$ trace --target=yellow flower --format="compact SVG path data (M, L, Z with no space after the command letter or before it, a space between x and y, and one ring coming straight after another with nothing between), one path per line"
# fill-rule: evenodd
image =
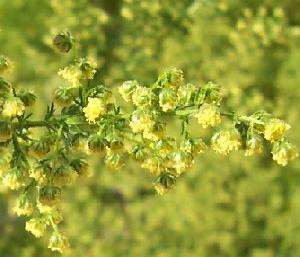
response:
M11 97L13 98L6 99L8 100L4 103L3 108L2 114L5 116L9 117L13 117L20 116L24 113L25 109L25 107L23 103L20 98L16 97Z
M89 97L87 106L83 108L83 111L87 120L90 122L94 123L98 118L106 113L106 108L102 100L98 98L95 98Z
M52 250L53 251L57 251L61 253L63 253L63 251L69 247L69 243L67 239L64 235L60 234L59 234L56 232L54 232L50 238L48 248Z
M174 152L171 156L171 160L170 163L171 167L175 169L178 174L180 174L192 166L194 162L192 155L188 153L186 153L182 151L176 151L178 152Z
M287 165L289 161L293 160L298 157L298 152L295 146L290 143L286 141L281 141L283 142L276 142L273 144L272 153L274 162L275 161L280 165L285 166Z
M17 190L24 186L26 186L28 182L28 180L23 176L22 171L21 171L16 168L12 168L8 173L3 176L3 184L13 190Z
M142 106L151 105L152 101L154 96L150 88L145 87L141 86L136 86L136 87L132 95L132 99L133 103L137 106Z
M199 109L198 113L193 116L197 118L199 124L202 125L203 128L212 127L219 125L221 122L221 116L219 108L216 105L204 103Z
M141 167L148 170L153 174L155 175L159 175L163 168L163 163L161 159L157 157L147 158L142 164Z
M266 125L265 124L264 135L265 139L269 141L273 142L282 138L283 138L284 134L290 129L290 125L279 119L273 118L274 119L270 119Z
M34 209L34 207L32 203L28 201L27 197L25 196L21 196L17 201L15 207L13 208L13 212L17 214L17 216L21 216L24 215L28 216L31 215Z
M221 131L214 134L211 141L212 141L212 149L218 153L223 154L221 155L226 155L232 151L238 150L241 146L241 139L239 134L236 130L232 130L232 131L227 130L225 131Z
M165 88L160 92L159 97L159 104L163 111L165 112L174 110L177 106L178 102L177 101L177 97L176 92L170 89Z
M25 226L26 231L31 232L34 236L38 238L44 235L46 228L46 223L43 219L37 218L33 218L26 222L26 228Z
M122 96L125 101L127 102L131 102L132 100L132 96L134 91L138 85L138 82L133 80L134 81L125 81L119 88L119 92Z
M70 65L72 66L69 66L59 70L58 73L58 75L62 77L64 79L68 81L72 86L73 87L78 87L81 85L80 80L82 76L82 71L79 69L80 68L74 65Z

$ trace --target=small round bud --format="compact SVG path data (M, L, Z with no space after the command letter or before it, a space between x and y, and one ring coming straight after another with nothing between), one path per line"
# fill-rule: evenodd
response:
M144 110L137 109L132 113L131 120L129 124L129 125L134 133L136 133L146 131L150 131L152 130L155 123L153 115L148 111Z
M153 93L151 89L146 87L141 86L137 86L134 91L132 95L132 101L134 104L135 105L139 107L147 106L151 106L154 100L155 95Z
M60 106L65 106L71 104L73 100L73 96L71 92L68 88L62 87L58 87L54 92L54 102Z
M95 134L97 135L92 135L88 140L88 146L91 152L95 153L99 153L103 154L105 152L107 145L108 147L108 143L107 141L103 136L99 135Z
M29 181L28 177L26 175L24 170L16 167L15 167L11 169L3 176L3 184L8 187L12 190L17 190L27 185L28 185Z
M64 166L60 166L54 170L54 174L53 181L55 185L62 186L71 185L76 180L78 176L77 172L72 169L69 167Z
M114 137L110 139L109 142L109 148L112 150L119 150L123 148L124 147L124 143L122 138L120 137Z
M154 183L154 187L157 192L159 195L163 195L169 191L175 186L176 180L176 176L171 173L167 172L162 172L158 177L156 182Z
M79 176L84 177L89 177L91 175L88 164L82 160L80 159L75 159L71 161L70 166L77 172Z
M105 165L111 169L114 170L120 170L121 168L125 166L125 157L123 153L116 152L111 150L112 149L108 149L108 150L105 157Z
M5 142L11 138L12 136L11 124L5 121L0 121L0 142Z
M30 202L30 201L27 194L25 194L27 193L23 194L17 199L15 207L13 208L13 212L17 214L17 216L23 216L21 215L29 216L33 213L34 207L32 202Z
M180 105L189 105L191 104L193 99L196 92L196 86L193 86L195 85L188 83L190 84L186 84L179 87L177 93L178 101Z
M69 248L69 243L66 237L63 235L56 232L54 232L50 238L49 241L48 248L52 250L53 251L57 251L61 253L68 248Z
M20 99L21 99L25 106L30 106L34 105L35 102L37 97L31 92L23 90L22 90L17 94Z
M63 53L67 53L72 49L74 41L74 39L70 33L68 32L64 32L55 36L53 40L53 44L59 52Z
M176 91L170 90L172 89L163 88L159 94L159 104L163 111L165 112L172 111L176 109L178 103L177 102L177 96L175 92Z
M50 150L49 142L45 141L47 140L42 139L42 140L32 142L32 143L29 148L29 154L34 157L38 159L44 158L49 152Z
M145 146L141 145L137 145L135 146L130 150L130 154L133 156L136 161L143 161L149 156L149 152L147 150Z
M165 137L166 127L166 125L165 124L160 122L156 122L150 130L147 129L143 131L143 138L148 139L153 141L157 141Z
M183 140L180 145L180 150L184 152L192 154L192 155L199 154L203 153L207 148L206 144L204 143L202 139L198 138L192 139L194 138L187 138Z
M247 138L246 143L245 156L252 156L252 155L261 153L263 150L263 141L262 137L256 134L252 134Z
M49 206L51 207L55 205L60 201L61 197L61 190L59 187L51 186L44 186L46 187L41 187L39 190L39 202L44 205Z
M96 62L94 62L90 60L87 58L81 58L78 62L79 68L81 72L81 79L88 80L94 79L93 78L96 72L96 68L97 66Z
M159 175L161 173L164 168L163 164L164 160L161 158L157 156L155 157L156 156L149 158L144 161L141 166L143 168L149 170L152 174L157 175Z
M170 167L174 168L176 170L177 174L180 174L185 171L193 165L194 161L193 156L189 153L184 152L179 150L171 154L170 159Z
M135 90L139 85L137 81L133 80L131 81L125 81L119 88L119 92L122 96L123 98L126 102L130 102L132 101L132 97L133 93Z
M161 74L158 79L156 83L160 88L167 88L171 89L176 90L181 86L183 85L184 81L183 71L175 68L173 68Z

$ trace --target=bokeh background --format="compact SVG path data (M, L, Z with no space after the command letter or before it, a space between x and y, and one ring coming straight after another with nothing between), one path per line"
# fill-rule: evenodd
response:
M218 82L224 89L224 104L228 110L237 110L244 115L263 108L288 121L293 126L288 136L296 145L300 146L300 105L300 0L108 0L0 0L0 52L10 57L15 67L9 78L18 87L26 87L34 90L40 95L35 111L39 113L45 110L45 101L50 101L51 91L62 82L57 75L58 69L79 56L91 56L101 64L94 81L116 88L124 80L135 79L145 84L155 81L157 74L167 68L174 66L184 70L187 81L200 85L208 81ZM225 158L209 153L200 158L193 169L180 180L175 190L164 196L157 196L152 188L152 179L147 173L131 163L123 170L117 173L111 173L98 162L95 166L93 178L84 182L80 182L65 191L62 209L65 217L64 230L71 239L71 248L63 256L82 257L120 257L124 256L167 257L185 256L194 257L300 257L300 161L296 160L284 169L272 162L270 154L264 154L259 157L246 158L240 153L235 153ZM59 255L48 250L46 241L36 239L24 230L25 220L16 217L9 211L15 196L0 186L0 257L50 257ZM50 44L56 32L71 31L77 41L75 47L69 55L62 55L55 52ZM198 127L194 127L195 133L203 133Z

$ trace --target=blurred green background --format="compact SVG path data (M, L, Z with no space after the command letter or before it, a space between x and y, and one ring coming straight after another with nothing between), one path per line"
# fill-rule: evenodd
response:
M9 56L14 62L14 70L8 77L18 87L26 87L35 90L39 96L36 112L45 111L45 101L50 101L52 90L62 82L57 75L58 69L80 55L94 57L101 64L94 81L104 83L110 87L117 87L123 80L136 79L145 84L153 82L161 70L174 66L184 70L187 81L197 84L212 81L219 83L224 89L225 98L224 105L230 110L237 110L244 115L263 108L288 121L292 126L289 136L297 146L300 142L299 102L300 92L300 0L91 0L0 0L0 53ZM247 159L239 152L225 158L212 154L206 154L199 159L194 168L181 179L174 191L162 197L155 194L152 188L152 179L147 173L131 163L120 173L111 173L100 164L96 163L93 179L78 183L65 191L63 209L65 218L64 229L71 239L71 249L63 256L114 257L130 256L173 257L180 256L217 257L300 257L300 163L297 159L287 167L283 168L276 165L269 154ZM46 257L59 255L48 250L46 241L36 239L24 229L26 221L11 214L10 208L15 196L0 186L0 257ZM51 45L52 38L58 32L70 30L76 39L76 47L66 56L55 53ZM196 125L193 132L204 135Z

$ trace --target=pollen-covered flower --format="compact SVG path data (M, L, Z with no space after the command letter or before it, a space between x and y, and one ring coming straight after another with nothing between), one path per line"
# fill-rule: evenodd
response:
M246 142L245 156L252 156L252 155L261 153L263 150L263 141L262 137L256 134L252 134L246 141Z
M273 118L269 120L265 126L264 132L264 136L266 140L273 142L283 138L284 134L290 129L290 125L279 119Z
M5 116L9 117L13 117L20 116L24 113L25 109L24 103L22 102L20 98L16 97L11 97L6 100L3 106L2 114Z
M106 107L102 100L98 98L95 98L89 97L87 106L83 108L83 111L87 120L90 122L94 123L98 118L106 113Z
M35 237L39 238L44 235L47 225L45 220L41 218L33 218L26 222L26 226L25 227L26 231L31 232Z
M57 251L61 253L63 253L63 251L69 247L69 243L67 239L64 235L60 234L61 233L54 232L51 237L50 236L48 248L52 250L53 251Z
M213 104L210 104L204 103L199 109L198 113L197 113L193 116L196 117L198 121L199 124L204 128L210 127L214 127L220 124L221 122L221 116L219 107Z
M125 81L119 88L119 92L122 96L123 98L126 102L130 102L132 101L132 97L133 93L138 86L139 85L137 81L133 80L129 81Z
M159 104L163 111L165 112L174 110L177 106L178 102L177 101L177 95L175 91L171 89L163 88L159 94Z
M221 131L214 134L211 140L211 145L213 150L223 155L227 155L229 153L233 151L239 150L241 146L241 138L239 133L235 130L224 130L226 131Z
M78 87L81 85L80 81L82 76L82 72L78 66L74 65L71 65L59 70L58 73L59 76L66 80L70 83L72 87Z
M152 113L142 110L135 110L132 114L131 120L129 124L129 125L134 133L136 133L146 131L151 131L155 123L155 122L153 119L153 115L150 114Z
M277 162L280 165L285 166L287 165L289 161L293 160L299 156L298 152L295 146L287 141L285 140L281 141L278 141L274 143L273 144L272 150L273 160Z

